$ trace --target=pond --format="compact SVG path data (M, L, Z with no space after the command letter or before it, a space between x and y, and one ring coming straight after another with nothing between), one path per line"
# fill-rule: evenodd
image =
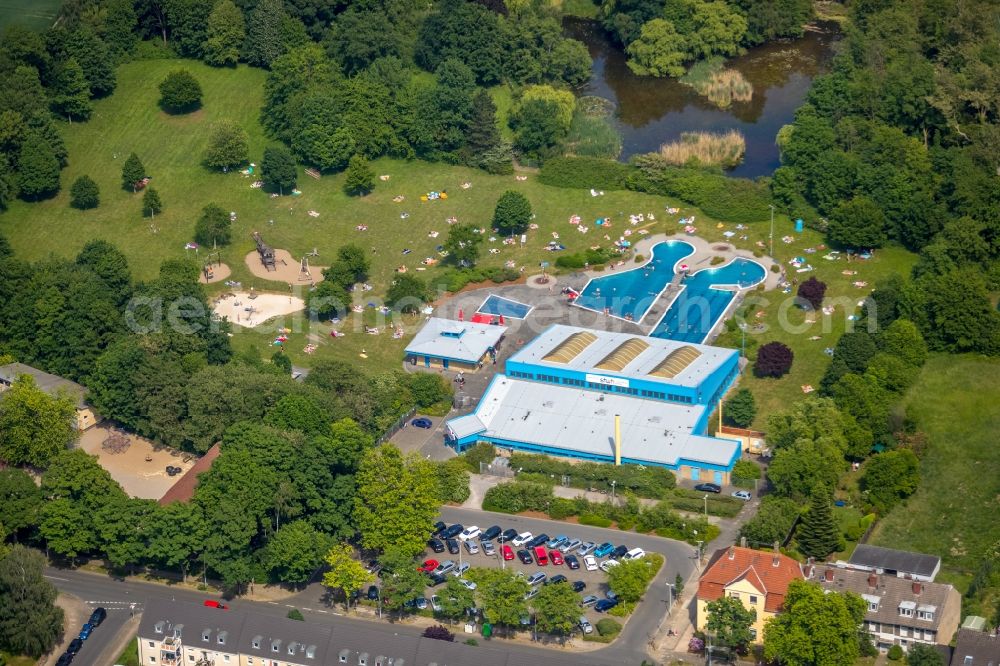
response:
M678 139L683 132L740 130L746 139L746 153L741 164L729 171L729 175L752 178L771 174L780 164L775 138L779 129L793 120L795 111L802 104L814 78L828 70L834 53L833 45L840 37L837 24L828 22L819 23L800 39L766 44L728 61L725 66L740 72L753 86L753 98L746 102L735 102L723 110L691 88L675 79L636 76L627 68L625 55L595 21L568 17L564 21L565 33L587 45L593 61L591 80L577 92L581 95L594 95L612 100L617 105L613 123L623 137L622 160L639 153L657 152L661 144Z

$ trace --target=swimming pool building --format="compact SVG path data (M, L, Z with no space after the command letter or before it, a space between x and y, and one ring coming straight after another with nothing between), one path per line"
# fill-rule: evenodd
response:
M630 334L554 325L508 359L504 375L496 375L473 413L447 421L446 434L448 443L460 451L481 441L510 449L597 461L655 465L673 469L680 477L725 483L741 452L740 442L707 435L709 415L738 374L738 351Z
M459 321L430 317L405 350L407 363L428 368L440 368L474 372L480 365L491 362L508 327L492 324Z

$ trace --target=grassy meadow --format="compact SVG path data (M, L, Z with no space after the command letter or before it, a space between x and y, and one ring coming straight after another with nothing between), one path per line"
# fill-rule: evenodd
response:
M943 561L941 578L964 590L988 550L1000 543L1000 523L994 518L1000 511L1000 479L995 472L1000 468L1000 449L996 445L996 434L1000 428L1000 360L973 355L934 355L929 360L918 381L909 391L906 402L907 414L928 437L928 447L921 463L922 480L916 493L903 505L897 507L879 522L870 540L872 544L941 555Z
M57 17L62 0L0 0L0 30L12 24L18 24L31 29L42 30L52 25Z

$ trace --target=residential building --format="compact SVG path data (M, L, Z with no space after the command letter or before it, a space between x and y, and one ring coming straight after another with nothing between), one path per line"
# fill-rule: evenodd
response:
M474 647L458 642L449 642L408 635L394 628L343 618L325 618L321 621L297 621L251 611L226 610L155 598L147 603L139 625L137 639L140 663L146 666L331 666L344 664L354 666L525 666L524 651L511 651L501 644L484 644ZM544 656L545 666L603 666L605 662L578 653L562 654L553 652Z
M481 364L491 364L507 330L506 326L470 321L460 321L431 317L407 346L405 350L407 362L414 366L455 370L469 372L475 372Z
M750 631L756 643L762 642L764 623L781 611L789 584L794 580L800 580L804 578L800 564L795 560L778 552L762 551L736 546L715 551L700 578L696 600L697 606L697 628L704 630L708 619L707 607L710 602L726 597L739 599L745 607L756 611L756 619Z
M958 631L955 647L953 651L950 666L1000 666L1000 635L997 631L985 632L963 628Z
M961 596L952 585L901 578L897 576L834 566L815 567L810 578L827 590L839 592L849 591L858 595L867 603L863 628L871 635L878 649L886 650L893 645L899 645L905 650L914 643L949 644L958 629L961 611Z
M738 374L738 351L631 334L553 325L505 361L505 373L494 377L474 412L446 422L447 443L460 452L482 440L505 450L517 450L596 461L666 467L683 478L728 483L731 469L742 453L739 440L714 437L707 434L709 415Z
M7 390L20 375L30 375L39 389L50 395L65 395L73 399L76 409L76 426L81 432L104 420L85 399L87 389L73 381L51 374L21 363L11 363L0 366L0 394Z
M858 544L847 563L850 568L871 571L877 574L894 575L903 578L910 578L926 582L933 582L940 569L941 562L940 557L925 554L886 548L864 544Z

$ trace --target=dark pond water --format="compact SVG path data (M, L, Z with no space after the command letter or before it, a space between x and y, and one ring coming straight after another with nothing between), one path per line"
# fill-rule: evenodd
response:
M622 160L635 154L658 151L661 144L677 139L682 132L740 130L746 138L746 153L742 163L730 171L730 175L753 178L772 173L780 164L775 138L779 129L793 120L795 111L803 102L813 79L828 70L834 53L833 44L840 38L836 24L823 23L800 39L757 47L727 62L727 67L738 70L754 86L753 99L747 102L735 102L726 109L720 109L693 89L674 79L636 76L628 69L624 54L594 21L566 17L564 27L568 35L585 43L593 59L592 79L578 93L608 98L616 104L615 125L623 137Z

